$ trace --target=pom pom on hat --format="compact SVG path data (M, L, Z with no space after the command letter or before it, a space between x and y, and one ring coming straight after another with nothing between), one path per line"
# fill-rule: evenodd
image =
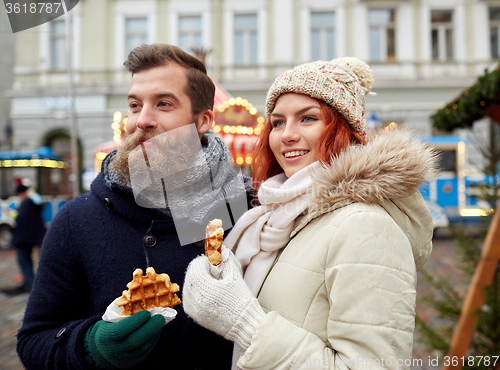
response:
M333 60L332 62L342 62L348 64L350 68L358 78L361 85L364 89L366 94L371 91L374 81L372 72L369 66L364 62L357 58L351 57L345 57L339 58Z
M371 90L374 81L372 71L366 63L353 57L336 58L331 61L318 61L299 65L279 76L268 91L266 102L266 112L268 116L272 113L279 95L286 93L297 93L307 95L325 102L342 115L357 133L366 138L365 95Z

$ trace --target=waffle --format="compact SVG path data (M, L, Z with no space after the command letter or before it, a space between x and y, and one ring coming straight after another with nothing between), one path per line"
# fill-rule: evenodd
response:
M169 276L166 274L156 274L154 268L148 266L145 277L142 270L138 268L133 273L133 280L127 284L128 290L123 291L122 296L116 301L116 305L124 309L119 313L122 315L132 315L139 311L146 310L156 307L174 307L182 302L175 293L179 291L179 287L176 283L171 283Z
M221 253L224 231L221 226L222 226L222 221L218 219L213 219L215 220L210 221L206 229L205 248L205 254L208 258L211 264L215 266L219 265L222 261L222 257Z

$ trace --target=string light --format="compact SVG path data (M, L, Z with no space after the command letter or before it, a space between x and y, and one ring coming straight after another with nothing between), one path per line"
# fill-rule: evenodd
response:
M35 167L56 168L65 168L67 164L63 161L61 161L46 159L32 159L30 160L6 160L0 161L0 167L8 168L15 167Z
M125 129L126 124L128 119L126 116L123 120L123 126L122 123L123 114L119 111L115 111L113 115L113 124L112 122L111 127L113 130L113 139L116 143L117 142L121 141L121 137L122 133Z
M394 129L396 129L398 125L396 122L392 122L388 124L385 128L386 131Z
M100 152L96 153L96 158L101 161L104 160L107 155L107 153L105 152Z
M226 125L212 124L212 130L217 133L246 135L259 135L264 126L265 118L257 114L257 109L246 99L239 97L235 98L231 98L221 104L218 108L218 113L224 113L225 110L233 106L240 106L246 109L246 111L252 116L256 116L253 119L257 121L257 127L249 127L241 125ZM235 158L231 160L241 166L244 165L249 165L253 162L251 156L242 157L234 155Z
M120 122L122 118L122 113L120 111L116 111L113 115L113 122L117 123L121 123Z

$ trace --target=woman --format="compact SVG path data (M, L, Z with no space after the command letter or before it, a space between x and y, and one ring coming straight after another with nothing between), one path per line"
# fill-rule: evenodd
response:
M286 369L297 366L312 368L350 369L375 368L408 369L411 361L415 313L416 271L423 266L431 251L432 223L430 212L417 189L421 182L434 176L435 155L406 131L384 131L367 141L364 102L373 82L371 71L366 64L354 58L340 58L329 62L306 63L280 75L269 90L266 103L268 119L255 151L253 173L255 182L263 181L257 194L261 205L247 212L237 223L224 243L233 248L244 272L244 281L235 262L230 258L225 261L222 276L218 279L211 275L206 257L198 257L188 266L183 293L184 310L199 324L235 342L241 351L234 359L240 369Z

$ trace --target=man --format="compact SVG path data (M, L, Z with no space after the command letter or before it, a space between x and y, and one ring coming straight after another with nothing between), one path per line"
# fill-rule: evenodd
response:
M33 247L41 245L45 232L45 228L42 216L42 199L40 195L34 192L29 195L30 185L26 180L18 179L16 190L20 202L16 219L16 226L13 232L12 246L17 249L17 255L18 263L24 278L23 284L13 288L3 290L3 293L12 296L30 292L34 278L34 266L32 257Z
M230 368L232 349L231 343L199 326L186 316L181 305L174 307L178 314L174 320L165 325L164 317L141 311L116 323L103 321L102 316L111 302L121 295L136 268L153 267L157 273L167 273L173 283L182 285L186 268L190 261L203 252L204 229L208 221L230 211L227 203L246 199L246 194L232 192L236 175L231 166L230 155L222 140L210 130L213 120L214 86L200 61L174 46L156 44L140 46L131 51L124 66L133 74L128 96L129 112L125 140L117 152L111 153L103 162L102 170L92 184L91 192L71 200L58 212L44 240L38 271L27 307L23 325L18 335L18 353L26 369L130 369L219 369ZM182 188L196 190L201 177L212 179L211 190L200 197L191 192L184 192L185 200L169 193L169 178L157 178L155 173L161 169L163 161L149 157L159 138L189 128L195 130L201 150L176 175L184 172ZM146 167L151 184L134 188L134 175L139 169L133 166ZM172 209L172 204L191 203L188 214ZM184 239L191 237L191 243L180 242L180 232ZM138 151L143 159L132 165ZM148 193L148 188L163 189L161 193L153 191ZM203 202L192 201L203 197Z

